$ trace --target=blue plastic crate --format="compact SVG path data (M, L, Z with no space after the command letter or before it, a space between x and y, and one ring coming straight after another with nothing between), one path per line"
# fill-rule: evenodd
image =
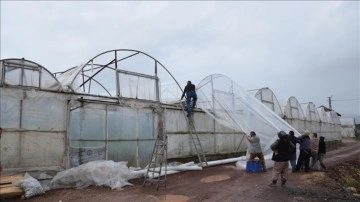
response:
M246 171L252 173L262 172L262 165L260 161L256 160L251 160L253 161L247 161L246 166Z

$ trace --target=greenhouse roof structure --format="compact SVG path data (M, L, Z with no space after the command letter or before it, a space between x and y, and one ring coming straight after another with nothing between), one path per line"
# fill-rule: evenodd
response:
M172 75L164 65L156 59L148 54L141 51L129 49L117 49L100 53L86 62L78 66L73 67L63 72L56 73L56 77L62 85L64 91L82 93L108 97L125 98L131 98L147 100L160 101L160 91L155 87L160 81L160 76L163 81L174 80L181 90L180 86Z
M281 117L285 116L281 108L281 107L277 98L271 89L267 87L265 87L257 90L248 91L251 93L253 93L256 98L265 105Z
M25 87L45 90L56 91L61 91L61 84L54 76L51 72L41 65L37 63L23 58L21 59L10 58L10 59L1 60L0 63L1 68L0 69L0 85L8 86L21 87Z

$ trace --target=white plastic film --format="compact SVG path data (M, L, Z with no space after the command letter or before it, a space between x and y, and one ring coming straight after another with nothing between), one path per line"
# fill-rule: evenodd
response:
M224 75L219 74L215 74L207 77L200 82L197 89L198 99L198 106L201 108L213 118L220 123L228 127L248 133L251 131L255 131L257 135L261 140L262 149L265 155L270 154L271 152L270 145L278 138L277 133L282 130L288 133L292 129L297 137L300 135L297 131L274 112L264 105L233 81Z

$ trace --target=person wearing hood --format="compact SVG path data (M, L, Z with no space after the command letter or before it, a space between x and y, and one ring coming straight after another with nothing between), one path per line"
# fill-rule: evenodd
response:
M290 159L290 164L292 168L292 171L295 171L296 167L296 150L297 149L295 148L292 153ZM290 130L292 131L289 131L289 139L293 144L296 147L297 139L295 136L294 131Z
M300 145L300 152L297 163L296 168L294 172L296 172L300 171L301 166L305 163L305 172L309 172L309 162L311 154L310 140L309 133L310 135L309 131L305 130L303 133L303 135L298 138L298 142Z
M317 164L316 164L318 160L318 156L319 142L319 138L317 137L317 133L313 133L312 137L310 141L311 151L311 166L310 166L313 170Z
M323 164L323 159L326 152L326 145L324 139L326 139L322 136L320 136L319 146L318 155L318 159L322 168L325 170L326 170L326 167L324 163Z
M272 181L270 185L271 186L275 186L280 175L282 184L280 185L285 186L286 182L286 175L288 171L289 164L288 161L289 161L292 154L295 149L295 145L291 142L287 135L284 131L280 131L278 134L279 139L278 139L269 147L273 150L273 154L272 159L274 163L272 174Z

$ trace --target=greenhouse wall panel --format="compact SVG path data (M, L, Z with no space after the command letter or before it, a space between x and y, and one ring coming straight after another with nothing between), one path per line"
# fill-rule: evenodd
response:
M187 157L191 155L191 149L192 141L189 135L179 134L170 134L172 135L168 135L168 158L176 158Z
M183 132L187 132L188 131L187 120L182 111L178 110L173 110L167 109L164 114L165 120L166 131L169 133Z
M0 103L1 101L0 108L0 124L2 128L20 128L20 122L21 112L20 114L21 109L22 91L13 89L0 88Z
M210 118L212 117L207 116L207 118L211 120L215 125L215 131L213 132L218 133L228 133L232 134L235 133L239 133L242 131L237 131L234 129L232 129L228 127L223 125L212 119Z
M119 161L126 161L128 162L128 166L137 166L137 161L138 157L137 156L138 150L138 146L137 141L117 141L115 142L108 142L108 159L118 162Z
M3 135L1 145L1 157L3 164L5 168L33 167L43 167L58 166L65 167L65 160L66 156L65 149L65 134L63 133L30 132L5 132Z
M214 132L215 127L214 124L215 124L213 119L210 118L206 113L200 112L193 112L193 119L192 119L196 127L196 131L199 133L205 133ZM187 120L188 118L183 115L182 114L182 118Z
M148 162L152 153L155 138L157 134L157 115L151 108L143 108L129 107L129 105L136 105L140 106L140 101L136 102L129 102L126 106L120 106L101 103L88 103L83 106L76 103L73 104L75 108L71 113L70 126L70 130L71 146L80 149L95 149L99 147L103 147L106 154L106 159L117 161L127 161L129 166L141 166ZM76 161L77 156L81 156L75 152L70 153L70 159ZM98 160L102 158L100 155ZM150 153L143 153L150 151Z
M136 165L141 167L142 168L143 168L148 165L149 161L150 162L154 146L155 142L155 140L149 140L147 141L143 141L139 142L139 149L138 154L139 152L138 162L136 162Z
M20 155L21 151L20 146L20 132L11 132L3 131L2 134L0 149L1 148L0 156L3 168L5 169L10 168L16 168L20 166Z
M58 166L65 167L65 135L62 133L52 133L28 132L20 135L20 162L19 167L26 167L28 166L33 167L41 167L54 166L54 165Z
M237 149L238 145L241 142L236 142L236 140L235 136L240 136L237 134L216 134L215 137L216 149L216 153L226 154L227 153L232 153Z
M222 140L220 139L216 139L216 136L213 134L200 134L199 137L200 143L201 143L204 154L216 154L220 152L217 150L217 146L218 142L222 142ZM191 142L191 154L193 155L197 155L196 150L192 141Z
M65 131L66 127L67 103L66 99L59 99L60 97L55 94L51 93L44 93L34 92L30 91L25 93L25 97L22 101L22 107L21 128L31 130L54 131ZM65 98L68 96L64 96Z

